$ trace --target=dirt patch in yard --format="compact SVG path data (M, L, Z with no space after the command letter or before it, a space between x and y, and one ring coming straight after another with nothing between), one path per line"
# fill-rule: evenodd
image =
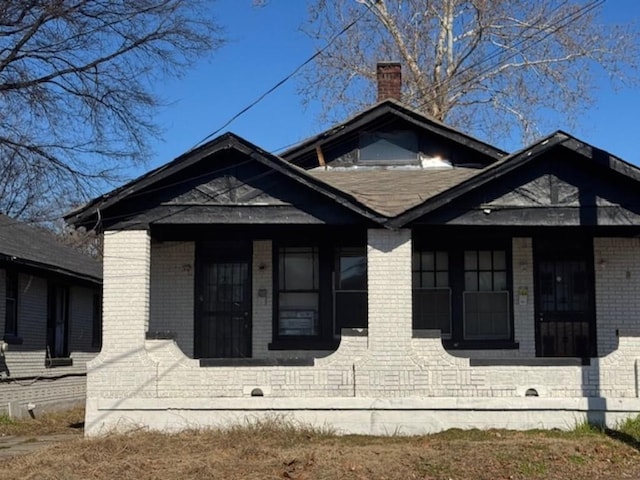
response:
M190 431L171 435L140 431L124 435L111 435L103 438L69 440L28 455L14 457L3 462L3 479L181 479L399 479L471 479L478 480L555 479L640 479L640 457L635 438L620 432L615 439L603 432L582 427L572 432L518 432L498 430L482 431L451 430L440 434L415 437L336 436L329 433L275 421L223 431Z

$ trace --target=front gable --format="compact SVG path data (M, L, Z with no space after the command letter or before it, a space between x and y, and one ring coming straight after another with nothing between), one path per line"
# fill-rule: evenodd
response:
M482 167L490 164L506 155L502 151L414 111L395 101L387 100L356 116L322 134L307 140L289 150L282 155L286 160L307 170L316 167L341 168L364 167L413 167L424 168L450 166L469 166Z
M640 179L638 169L598 149L589 146L563 134L557 134L542 143L542 148L533 147L510 157L493 169L489 168L466 183L456 186L439 198L431 210L427 201L415 210L399 217L409 218L413 212L412 224L489 225L514 226L631 226L640 224Z
M188 153L168 164L93 202L68 216L67 220L78 225L92 226L99 220L105 229L132 229L147 228L151 225L243 224L366 224L379 218L377 214L351 200L348 195L315 179L299 169L231 134L225 134L202 148Z

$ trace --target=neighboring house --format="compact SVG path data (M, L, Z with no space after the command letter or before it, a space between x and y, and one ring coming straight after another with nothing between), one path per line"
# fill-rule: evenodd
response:
M232 134L226 134L69 214L67 220L78 226L100 225L105 234L104 279L104 342L101 354L89 363L86 433L93 436L110 429L142 426L166 430L224 424L276 414L349 432L382 434L430 432L450 427L569 428L584 420L611 423L640 412L640 169L564 133L558 132L511 155L413 111L395 100L386 100L277 157Z
M101 263L61 243L51 234L0 214L0 334L0 412L15 417L80 403L85 400L86 380L86 362L99 352L101 340Z

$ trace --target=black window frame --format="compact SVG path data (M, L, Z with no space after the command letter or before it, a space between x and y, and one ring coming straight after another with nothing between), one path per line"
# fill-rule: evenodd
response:
M464 248L463 255L464 288L463 293L463 341L507 341L513 339L512 304L512 289L509 289L509 273L507 265L507 251L503 248ZM506 302L507 328L507 335L483 335L474 336L468 332L469 325L467 321L467 298L475 295L491 294L495 297L499 294L507 294ZM503 254L502 265L498 265L497 256L498 251ZM469 253L473 253L474 265L468 265L468 257ZM489 265L483 264L483 257L489 256ZM474 285L470 286L467 280L474 276ZM499 275L504 277L502 281L498 282ZM489 288L487 288L486 279L490 280ZM483 286L483 277L485 285Z
M320 322L321 303L320 260L320 247L310 245L308 246L282 246L278 248L277 261L278 280L277 285L278 298L277 337L282 338L300 337L305 338L318 338L321 334ZM288 285L286 270L287 266L286 259L288 255L295 256L309 255L311 270L306 272L309 277L305 279L310 282L310 286L296 288L294 284ZM282 295L304 295L316 297L313 308L285 308L281 306ZM311 320L311 333L305 334L289 334L281 333L287 329L282 326L283 314L286 311L291 313L286 319L294 323L298 320L302 324L306 321ZM310 312L314 312L312 318L308 319ZM295 326L288 328L295 331ZM302 330L301 325L297 328Z
M474 236L467 239L458 238L440 239L436 241L418 236L413 241L412 274L416 271L415 260L417 253L424 251L448 251L449 263L449 283L451 290L451 335L442 337L444 346L449 349L517 349L518 345L514 340L514 308L512 254L511 238L494 237L486 238L479 236ZM474 339L465 338L464 297L466 289L465 284L465 269L464 258L465 252L470 250L481 251L504 251L506 267L506 290L508 294L508 312L509 334L503 338L494 338ZM415 311L412 325L416 326ZM415 299L414 288L412 288L412 298Z
M339 341L341 325L337 322L336 305L336 293L338 258L338 254L341 248L362 248L366 259L366 245L356 245L351 242L303 241L294 242L290 241L273 241L272 246L273 278L272 341L269 345L270 350L309 350L313 349L324 350L336 349ZM281 257L281 250L290 248L313 248L318 250L318 330L316 335L282 335L280 329ZM291 292L307 291L296 289L286 289L284 293ZM366 326L351 325L351 328L366 328ZM365 288L364 293L366 298L367 292Z
M365 166L396 165L419 165L420 139L418 133L414 130L403 128L398 129L365 131L360 132L358 139L358 153L357 164ZM375 148L378 143L382 147Z
M414 250L412 257L412 296L413 310L412 327L416 330L434 327L427 325L430 314L424 312L422 308L419 296L424 296L430 294L435 298L438 294L446 293L448 313L448 331L441 330L442 338L450 339L452 334L452 329L453 319L451 307L452 307L452 292L450 280L450 270L449 253L447 249L442 248L436 249L425 248L420 250ZM432 265L425 265L424 259L426 255L432 256ZM442 274L446 273L446 281ZM447 259L442 258L444 253ZM426 283L425 279L430 279Z
M368 282L367 251L366 246L337 246L334 250L334 279L333 288L334 310L334 336L339 337L342 328L367 328L368 318ZM364 259L364 273L363 284L354 289L355 285L350 288L342 288L342 277L341 258L353 258L361 257ZM342 312L342 303L339 297L349 297L352 299L347 304L353 304L354 299L356 303L356 311ZM351 317L347 318L343 315L348 315ZM355 317L350 315L355 313Z

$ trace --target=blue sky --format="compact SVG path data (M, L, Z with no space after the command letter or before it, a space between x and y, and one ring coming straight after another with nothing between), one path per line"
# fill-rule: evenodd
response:
M164 140L155 145L153 158L148 168L158 167L190 149L305 61L314 51L311 42L299 31L299 27L306 17L306 3L302 0L272 0L266 8L255 8L250 0L216 0L217 21L226 27L230 43L209 59L201 62L181 79L163 83L158 91L169 104L160 111L157 120L164 132ZM313 105L305 110L296 91L296 82L293 78L223 130L233 132L269 151L275 151L319 132L330 126L320 124L317 119L319 106ZM640 89L623 89L615 91L603 80L597 93L597 102L580 120L575 129L559 123L557 129L566 130L580 139L640 166ZM608 0L604 7L605 21L617 21L640 20L640 3L636 0ZM516 150L523 145L498 145L509 150Z

